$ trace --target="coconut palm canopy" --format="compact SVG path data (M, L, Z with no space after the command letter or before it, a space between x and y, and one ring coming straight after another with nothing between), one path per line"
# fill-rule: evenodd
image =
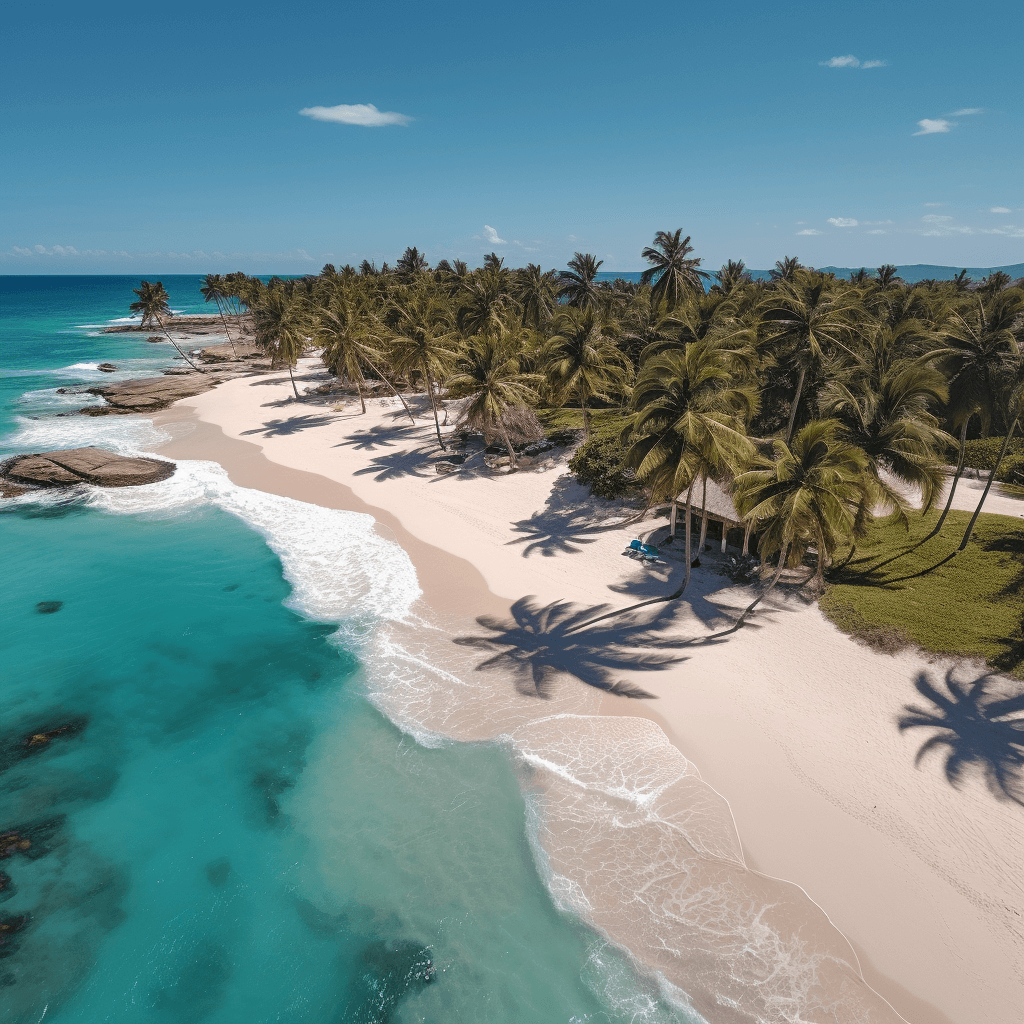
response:
M302 354L316 350L330 371L354 385L364 409L368 380L381 381L405 402L411 390L426 393L439 446L446 446L447 399L465 401L459 425L503 442L513 463L520 430L535 430L532 409L574 409L583 437L617 480L632 480L651 497L698 508L705 480L718 482L757 533L765 557L818 558L820 575L841 545L854 543L874 517L893 513L905 523L912 513L903 492L917 488L927 508L939 495L948 462L960 464L969 436L1011 436L1020 429L1024 287L995 276L977 286L967 279L906 285L887 265L845 280L806 268L793 255L780 259L769 281L752 281L741 261L728 261L710 282L688 236L680 230L659 231L643 253L650 265L641 283L599 280L600 259L578 252L561 273L533 264L516 270L492 252L478 270L445 258L432 267L425 254L411 245L393 265L328 266L318 275L266 282L240 274L207 277L203 291L225 317L291 371ZM162 325L169 311L160 283L143 283L133 310ZM595 414L610 412L622 443L610 445L607 431L592 437ZM989 476L991 482L1011 450L1009 441Z

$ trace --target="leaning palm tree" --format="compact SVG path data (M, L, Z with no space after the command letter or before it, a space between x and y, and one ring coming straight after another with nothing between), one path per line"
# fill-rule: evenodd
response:
M361 311L354 301L341 292L336 290L325 304L316 308L310 319L310 327L313 341L322 346L324 362L336 376L344 375L356 384L363 415L366 411L364 392L365 380L363 365L367 367L382 381L400 401L413 424L414 418L404 398L395 386L379 368L383 358L377 345L382 333L382 327L377 319Z
M169 297L161 282L152 283L148 281L141 281L140 288L132 290L138 296L138 300L130 304L130 312L141 314L141 326L145 327L148 323L155 320L170 342L182 358L194 369L205 373L206 371L196 365L171 337L171 336L162 318L172 316L169 304Z
M516 456L507 423L517 410L522 410L537 398L535 386L541 379L540 375L523 373L521 362L521 340L512 332L501 332L475 338L457 366L454 375L448 380L448 395L452 398L470 398L460 417L462 421L488 435L499 433L508 451L511 469L516 469Z
M948 514L964 465L967 427L971 418L976 415L980 419L982 436L987 436L991 426L998 385L1008 372L1009 361L1020 346L1018 339L1024 319L1024 305L1014 293L1005 293L996 297L987 309L980 298L962 307L951 310L938 331L940 342L931 355L949 376L949 418L960 430L958 459L945 506L927 541L939 533Z
M597 260L596 256L577 252L568 264L570 269L559 273L560 287L558 291L558 299L563 299L571 306L582 308L590 308L599 304L600 294L595 282L597 273L603 261Z
M1004 380L1000 382L1000 396L1003 401L1004 420L1006 424L1006 434L990 473L981 497L961 541L958 551L963 551L969 542L980 513L1005 456L1014 433L1024 417L1024 353L1019 345L1015 350L1012 364L1007 369Z
M583 418L584 440L590 439L590 405L594 400L611 401L625 392L629 375L628 364L616 344L618 330L616 325L591 308L562 310L553 323L554 332L541 351L540 356L550 394L556 404L564 405L571 401L579 403Z
M253 315L256 345L271 356L272 362L282 361L287 364L295 398L299 400L293 369L309 344L309 327L306 318L302 315L297 302L290 300L282 289L273 288L267 290L253 309Z
M207 274L200 289L206 302L214 301L223 324L228 341L233 353L237 358L237 353L226 318L223 305L227 299L227 293L223 276L219 274Z
M798 272L804 268L797 257L790 257L786 256L780 261L776 261L774 269L769 271L770 280L773 282L790 282L794 281Z
M743 611L732 628L739 628L760 602L771 593L785 568L800 565L809 547L817 548L816 578L821 585L825 567L839 545L851 538L859 513L872 496L867 457L860 449L844 440L843 426L836 420L815 420L803 426L791 443L775 439L771 456L760 456L751 468L735 478L732 495L741 514L754 525L758 533L758 550L764 563L777 556L777 567L767 588Z
M439 445L443 451L447 451L441 434L434 380L445 377L457 356L457 332L447 304L435 297L425 293L413 293L394 307L394 326L391 336L392 363L398 374L419 371L430 401Z
M641 284L652 284L652 303L658 305L665 303L669 310L675 309L687 293L704 291L702 280L711 276L700 268L701 258L687 258L694 248L690 244L690 236L681 239L681 228L674 232L658 231L655 236L653 246L645 247L641 255L651 266L641 274Z

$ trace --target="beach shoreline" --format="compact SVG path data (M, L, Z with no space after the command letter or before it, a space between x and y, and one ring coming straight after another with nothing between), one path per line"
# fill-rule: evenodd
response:
M881 828L850 795L836 767L844 756L806 735L821 723L799 719L801 688L805 700L815 692L813 679L789 687L787 669L800 660L793 638L810 645L805 661L815 659L818 644L842 666L853 658L862 675L878 675L880 665L910 679L927 661L915 653L892 658L859 647L824 621L815 607L791 607L766 609L763 630L786 633L760 652L754 630L715 651L724 656L724 673L707 651L693 656L704 676L696 685L683 685L678 666L659 673L622 673L660 699L649 701L593 691L574 705L610 718L653 721L699 771L704 783L728 800L748 868L797 882L857 950L864 978L910 1022L1009 1021L1024 982L1015 970L1016 940L1005 924L993 935L999 887L1010 910L1020 895L999 871L955 873L947 863L928 863L918 835L908 836L890 821ZM200 458L220 463L235 483L318 504L368 512L404 547L416 567L427 604L460 629L480 615L507 619L513 603L532 593L540 604L568 600L592 606L630 603L607 589L608 554L620 550L623 530L590 536L539 537L492 498L503 477L465 479L474 501L453 501L453 481L424 478L410 452L419 442L414 429L384 441L385 453L409 455L405 473L386 478L402 458L381 465L384 482L359 471L380 456L349 447L329 460L338 439L397 422L386 402L375 401L376 420L344 413L314 418L303 403L287 403L269 377L256 382L238 379L156 415L157 424L179 436L160 452L172 458ZM994 856L1014 863L1012 818L984 792L951 801L933 781L927 786L933 838L959 816L995 821ZM897 736L880 738L890 762L901 765L897 779L882 778L889 765L856 764L854 775L891 799L890 812L914 813L913 801L898 798L901 785L924 777L913 767L913 750ZM512 510L526 509L565 488L562 466L520 475ZM721 581L697 579L694 605L722 590ZM781 658L764 687L746 678L770 665ZM846 720L879 711L877 702L868 708L840 708ZM878 734L877 723L865 721L869 745ZM319 381L318 369L307 361L303 374ZM538 543L532 558L523 549ZM276 387L288 388L286 374Z

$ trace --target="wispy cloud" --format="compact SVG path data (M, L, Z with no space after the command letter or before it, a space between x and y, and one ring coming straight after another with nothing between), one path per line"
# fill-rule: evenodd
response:
M873 229L866 232L867 234L874 235L883 235L887 233L884 229Z
M346 124L367 127L376 127L392 125L406 125L413 120L410 116L396 112L380 111L374 104L356 104L350 105L342 104L330 107L318 106L303 108L298 114L320 121Z
M854 227L858 226L858 221L853 218L833 217L828 219L828 223L834 226L842 228Z
M925 118L917 122L920 130L912 134L916 136L940 133L948 133L956 124L946 119L931 119Z
M1007 214L1011 212L1010 208L999 206L990 208L989 212L995 214Z
M502 245L507 244L506 241L500 238L495 228L485 224L483 229L484 233L483 239L491 244L498 245Z
M986 229L981 229L981 233L999 235L1015 238L1024 238L1024 228L1013 225L1005 225L1001 227Z
M820 235L823 233L816 229L811 228L807 228L797 232L797 235L804 236L813 236Z
M847 55L833 57L826 61L818 62L822 66L833 68L852 68L869 69L887 66L885 61L875 59L862 62L855 55L849 54Z
M963 108L951 112L948 116L954 117L976 115L984 112L984 108Z
M941 237L958 234L974 234L974 229L968 226L953 224L954 218L947 215L929 214L920 218L926 229L921 232L925 237Z

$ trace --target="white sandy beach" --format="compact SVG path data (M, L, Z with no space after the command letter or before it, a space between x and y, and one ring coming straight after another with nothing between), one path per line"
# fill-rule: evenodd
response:
M948 697L946 673L966 683L983 675L982 667L949 663L910 651L889 657L855 643L826 621L815 605L781 598L757 613L751 625L719 645L679 647L679 641L704 634L750 598L723 575L698 569L684 602L654 606L632 631L634 651L663 659L649 670L602 662L603 654L559 630L572 609L625 605L673 589L678 560L650 570L620 555L636 528L593 530L620 517L614 505L590 499L560 463L507 476L484 471L479 459L456 473L437 474L432 419L419 418L414 429L396 399L375 399L364 416L353 398L340 413L318 400L295 402L287 374L232 380L157 417L176 438L163 452L174 458L218 460L237 482L324 504L346 501L346 487L410 553L436 623L448 630L498 636L472 621L478 614L507 619L511 602L520 623L504 639L558 635L558 658L591 660L590 682L624 681L658 698L643 701L564 681L553 684L548 702L474 667L498 649L481 641L452 646L451 691L405 695L421 722L456 736L513 735L548 820L541 844L570 896L586 893L592 921L694 994L670 939L685 932L711 905L685 897L712 887L731 913L745 900L769 907L762 922L749 922L752 948L762 925L809 955L792 969L809 991L818 985L838 1001L807 1020L906 1020L915 1024L1017 1024L1024 1001L1024 807L994 795L980 776L953 788L942 770L941 749L914 763L931 730L897 728L909 704L935 709L917 687L925 679ZM635 789L624 796L603 780L585 778L612 742L607 769L621 772L627 790L642 775L658 814L648 814ZM641 898L621 890L601 851L625 843L614 855L644 874ZM764 1013L783 1021L795 995L764 980ZM727 1003L700 1002L695 1003L711 1022L752 1019ZM1020 518L1024 502L993 494L986 510ZM973 509L981 484L964 480L954 507ZM306 388L326 378L314 360L304 360L298 376ZM1017 693L1020 682L993 678L986 686ZM597 809L581 817L582 791ZM708 963L723 951L711 944Z

